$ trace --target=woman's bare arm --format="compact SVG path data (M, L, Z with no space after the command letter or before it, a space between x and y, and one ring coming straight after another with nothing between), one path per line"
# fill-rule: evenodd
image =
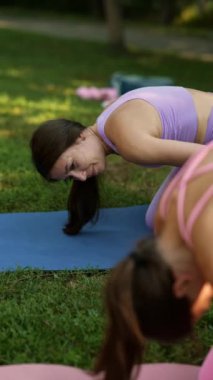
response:
M127 102L126 106L112 114L108 120L105 127L105 132L108 137L116 147L120 155L128 161L141 165L146 164L144 165L150 164L180 166L193 154L197 152L202 146L201 144L163 139L161 138L162 132L161 122L157 114L153 110L153 108L141 102L137 103L133 103Z
M120 143L117 144L117 148L122 157L127 160L134 163L139 164L154 164L165 165L180 166L184 164L191 155L197 152L202 148L201 144L186 142L170 140L166 140L154 137L144 133L142 133L136 137L132 136L128 139L123 136Z

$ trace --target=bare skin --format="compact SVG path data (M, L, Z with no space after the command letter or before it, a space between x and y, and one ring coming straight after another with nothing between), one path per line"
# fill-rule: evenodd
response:
M165 221L161 216L158 208L155 220L155 231L161 251L161 254L164 259L172 268L176 279L175 292L176 296L180 296L187 295L196 307L195 317L198 318L203 312L207 310L210 304L213 294L213 236L212 231L213 209L213 196L208 202L195 222L192 231L192 248L184 241L179 231L177 216L177 190L174 190L170 197ZM186 220L194 206L201 196L213 183L213 171L196 178L188 184L186 193L185 204L185 216ZM198 307L196 302L205 284L209 284L208 291L206 297L202 298L202 303ZM213 162L213 153L211 150L199 166Z
M192 96L197 113L198 127L196 139L196 143L162 139L162 126L160 117L156 109L146 101L139 99L129 100L116 109L109 117L106 122L105 129L106 136L116 147L120 155L128 161L140 165L162 165L181 166L189 157L200 149L206 134L207 124L210 113L213 108L213 94L195 90L188 89ZM68 148L58 160L51 171L50 177L56 179L64 179L68 177L72 177L79 180L84 181L89 177L100 174L105 170L106 164L105 160L107 155L114 153L106 144L100 136L97 130L97 124L88 127L80 136L78 140L72 147ZM68 163L74 161L75 165L68 171L66 169ZM77 152L77 160L76 155L77 150L81 153L81 157ZM84 161L81 160L84 156Z
M87 178L98 175L104 171L106 166L106 160L105 158L108 152L107 146L100 140L98 136L94 133L92 128L88 128L83 132L82 132L76 143L69 147L58 159L51 170L50 177L56 180L64 180L70 177L84 182Z
M130 100L122 105L113 112L108 119L105 126L105 132L107 136L117 148L121 156L128 160L137 164L165 164L177 166L181 165L194 153L200 149L200 144L203 144L204 139L206 132L207 124L210 113L213 106L213 94L195 90L188 89L192 96L197 113L198 123L198 129L195 143L190 143L177 141L165 140L161 140L162 131L162 127L160 118L155 108L146 101L139 99ZM137 127L140 123L140 128Z

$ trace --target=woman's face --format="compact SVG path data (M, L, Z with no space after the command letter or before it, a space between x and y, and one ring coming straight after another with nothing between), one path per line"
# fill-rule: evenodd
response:
M191 307L192 314L194 321L198 320L210 307L212 302L213 296L213 286L205 281L201 272L195 260L193 252L183 245L177 249L173 248L168 250L165 247L159 251L162 257L172 269L175 279L173 290L174 293L177 298L181 298L186 296L189 300L192 306Z
M92 135L81 136L77 139L76 143L69 147L66 151L62 153L52 168L50 172L50 178L56 180L64 180L70 177L77 180L84 181L88 178L97 175L101 173L105 170L106 164L105 153L102 145L96 135Z

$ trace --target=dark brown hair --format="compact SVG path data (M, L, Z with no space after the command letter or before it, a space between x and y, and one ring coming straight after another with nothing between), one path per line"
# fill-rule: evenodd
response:
M136 248L127 258L117 265L109 279L106 289L106 306L108 318L108 323L103 345L97 360L95 367L95 374L105 370L105 375L104 380L127 380L138 375L132 373L133 365L141 361L145 342L145 338L154 339L160 342L168 343L173 342L183 337L191 332L192 328L192 321L190 309L190 301L185 297L177 299L173 293L174 276L170 268L163 260L159 254L157 245L154 238L149 238L139 242Z
M41 124L34 132L31 139L30 144L32 155L32 160L37 170L46 180L51 181L49 174L54 164L62 153L69 147L75 143L80 134L85 128L83 125L77 122L64 119L55 119L53 120L49 120ZM84 182L73 180L72 187L68 199L67 207L68 209L68 222L63 229L66 234L77 234L88 221L97 219L100 202L97 177L91 177Z

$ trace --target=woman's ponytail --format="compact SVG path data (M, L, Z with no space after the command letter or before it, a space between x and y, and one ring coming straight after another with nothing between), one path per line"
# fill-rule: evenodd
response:
M72 187L69 194L67 207L68 209L68 222L63 229L65 233L69 235L73 235L78 234L81 229L85 224L91 220L97 221L98 215L98 211L100 207L100 199L98 181L98 177L89 177L86 181L80 182L82 181L73 180Z
M193 325L192 323L190 302L187 297L180 298L176 298L173 292L173 288L175 279L172 271L168 264L162 259L155 237L141 240L137 245L132 253L115 268L107 284L106 293L106 307L108 315L108 324L103 345L99 355L95 368L95 374L104 371L104 380L126 380L135 379L139 366L133 366L141 361L145 343L145 339L154 339L160 342L169 343L174 342L184 337L190 333ZM133 367L136 372L133 374Z
M95 366L95 374L104 371L104 380L129 380L131 376L134 364L141 361L142 354L144 345L144 341L133 306L132 299L132 279L134 271L134 261L128 257L115 268L108 282L106 292L106 306L108 314L108 325L103 345Z

